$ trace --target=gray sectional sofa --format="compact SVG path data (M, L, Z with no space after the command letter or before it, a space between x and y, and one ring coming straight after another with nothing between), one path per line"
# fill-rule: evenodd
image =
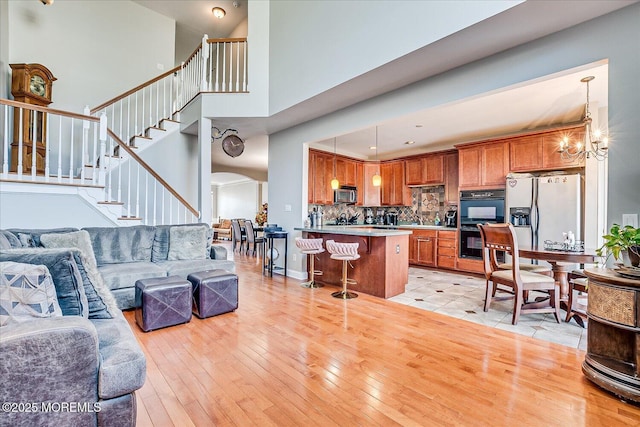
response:
M209 227L203 224L179 226L143 226L106 228L29 230L0 230L0 275L3 281L0 296L0 401L15 403L15 407L4 407L0 417L0 424L16 426L49 425L83 425L134 426L136 421L135 391L143 386L146 375L146 358L120 309L134 308L135 281L141 278L174 275L186 276L193 272L210 269L235 270L234 263L226 260L226 249L211 246ZM53 293L55 302L38 305L21 303L25 311L34 311L33 318L24 319L11 312L13 296L23 297L25 289L47 285L48 279L56 288L39 294ZM17 274L10 269L17 267L36 271Z
M207 270L220 269L235 272L235 262L227 260L227 251L223 246L211 246L212 230L205 224L178 225L84 228L89 234L93 251L98 269L117 302L120 310L135 308L135 282L139 279L176 275L186 278L190 273ZM43 247L41 236L47 234L59 234L79 231L74 228L60 228L58 229L15 229L3 230L4 236L0 236L0 249L7 248L7 243L2 243L6 237L10 248Z

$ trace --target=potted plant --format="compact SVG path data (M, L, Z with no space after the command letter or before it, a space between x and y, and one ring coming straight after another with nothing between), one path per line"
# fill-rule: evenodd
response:
M612 254L615 260L621 260L626 264L638 267L640 259L640 228L635 228L631 225L627 225L623 227L614 223L610 230L609 234L603 235L604 243L596 252L598 256L602 256L606 255L607 260Z

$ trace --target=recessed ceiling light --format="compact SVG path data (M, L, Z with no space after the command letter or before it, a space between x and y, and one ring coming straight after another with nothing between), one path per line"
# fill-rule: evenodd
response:
M410 145L411 145L415 143L415 141L411 140L409 141L407 141L403 144Z
M221 19L226 15L226 11L223 8L219 7L215 7L211 9L214 16L215 17L219 19Z
M372 150L376 150L376 146L370 146L369 149Z
M420 124L416 124L415 126L416 128L420 128L424 126Z

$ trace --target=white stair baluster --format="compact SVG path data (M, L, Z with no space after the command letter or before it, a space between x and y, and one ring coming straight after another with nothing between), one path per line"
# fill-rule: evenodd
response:
M9 169L8 157L9 159L9 141L8 137L9 137L8 131L9 113L9 106L4 104L4 127L3 150L3 176L5 179L8 175Z
M145 217L146 224L149 224L149 214L148 216L149 207L148 202L149 204L149 175L148 171L145 175L145 199L144 203L145 209L144 217Z
M219 84L219 65L220 47L219 49L220 43L216 42L216 58L215 79L215 92L219 92L220 89Z
M38 132L38 111L32 111L34 118L32 121L33 125L32 143L31 164L31 174L32 180L35 180L36 174L37 147Z
M134 126L135 125L134 135L137 135L138 133L138 92L135 92L135 102L134 100L135 108Z
M23 110L21 106L19 109L19 127L18 150L18 160L17 169L18 177L21 178L23 171L23 143L24 139L23 130Z
M141 121L142 121L141 125L141 129L139 134L136 135L143 135L146 128L145 127L144 119L145 115L145 92L144 88L141 89L142 95L142 114Z
M81 167L80 178L82 184L85 184L85 167L89 164L88 155L88 135L90 124L89 120L83 120L82 123L83 134L82 135L82 139L81 160L82 158ZM89 117L90 111L88 105L84 108L84 115Z
M223 72L222 79L222 91L225 92L227 91L226 80L226 43L222 43L223 49L223 63L222 68Z
M98 124L94 122L93 131L93 160L90 162L93 166L92 182L94 186L98 184L97 178L98 162L99 157L98 154L98 147L97 143L98 137L97 138Z
M46 130L46 135L44 135L45 153L45 182L49 182L50 178L50 151L51 153L49 142L50 144L50 126L48 126Z
M139 163L137 163L137 169L136 167L137 172L136 183L136 214L135 216L139 218L140 216L140 208L139 204L140 200L140 169L141 167Z
M73 174L74 152L74 118L71 118L71 124L70 143L69 162L70 160L69 171L69 182L72 183L74 178Z
M247 90L247 54L248 56L247 49L247 43L246 41L243 43L244 47L244 54L243 75L243 91L246 92Z
M63 134L62 125L62 116L58 116L59 120L58 139L58 159L57 178L58 182L61 182L62 178L62 158L63 154L62 147L62 132Z
M157 223L157 182L155 178L153 180L153 225L155 226Z
M236 44L236 89L235 87L236 92L240 92L240 44L238 41Z

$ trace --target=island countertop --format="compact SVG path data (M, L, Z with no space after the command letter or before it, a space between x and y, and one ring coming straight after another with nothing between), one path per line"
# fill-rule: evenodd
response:
M407 235L412 234L411 229L396 229L384 227L379 228L368 225L351 225L347 226L333 225L326 225L321 227L297 227L293 230L314 233L337 234L358 236L381 237Z

